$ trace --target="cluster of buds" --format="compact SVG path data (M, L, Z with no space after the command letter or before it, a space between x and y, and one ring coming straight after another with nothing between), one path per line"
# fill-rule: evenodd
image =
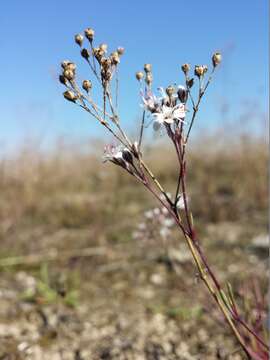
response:
M74 80L76 73L76 67L75 63L66 60L61 63L62 70L63 68L62 73L59 77L59 81L63 84L66 85L69 80L70 83L73 79Z
M144 73L143 71L139 71L135 73L136 78L138 81L142 81L144 79L147 86L151 86L152 82L153 82L152 65L148 63L144 65Z

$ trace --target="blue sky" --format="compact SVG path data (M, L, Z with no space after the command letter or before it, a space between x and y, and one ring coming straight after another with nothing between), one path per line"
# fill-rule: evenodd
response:
M0 120L1 127L0 144L15 144L26 138L37 137L46 142L63 136L68 139L82 139L90 135L98 136L102 133L82 111L63 100L61 93L65 90L57 81L60 61L67 58L79 63L85 74L86 66L79 56L79 49L73 40L74 34L89 26L96 30L97 43L107 42L112 50L119 45L125 46L126 52L121 63L120 78L120 94L121 113L126 126L132 129L136 128L136 118L140 113L138 91L138 85L133 75L146 62L152 62L156 86L165 86L173 82L181 83L180 65L185 62L193 64L210 64L210 57L214 51L219 50L223 53L224 61L209 91L208 98L203 104L200 120L205 127L215 127L226 118L233 119L244 118L254 112L254 121L267 114L268 82L268 1L234 0L221 1L205 0L158 2L160 1L90 1L58 1L10 0L1 3L0 20L0 65L2 86L0 100L1 111Z

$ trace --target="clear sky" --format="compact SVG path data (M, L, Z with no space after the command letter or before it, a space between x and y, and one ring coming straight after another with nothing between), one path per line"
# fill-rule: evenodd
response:
M181 84L181 76L180 65L185 62L193 64L210 64L211 53L219 49L224 55L223 64L209 92L208 100L203 105L200 121L210 127L217 124L225 117L235 118L252 114L255 120L267 114L268 84L268 0L238 0L216 1L211 0L131 1L118 0L112 1L84 0L78 1L48 0L44 1L30 0L10 0L1 2L0 21L0 50L1 92L0 101L1 111L0 118L1 130L0 139L6 144L14 144L26 137L38 136L43 142L63 136L69 139L101 134L96 126L92 127L87 115L64 100L60 94L65 90L57 81L60 60L68 58L86 67L79 55L79 47L73 43L73 35L87 27L93 27L96 32L97 43L106 42L114 49L118 45L124 46L126 51L121 64L120 104L124 122L131 128L135 127L136 118L140 112L138 92L138 85L133 75L146 62L152 62L156 87L176 82Z

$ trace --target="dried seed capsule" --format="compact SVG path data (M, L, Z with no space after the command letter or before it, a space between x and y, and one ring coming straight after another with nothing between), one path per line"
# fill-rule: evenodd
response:
M64 70L68 64L71 63L69 60L64 60L63 62L62 60L61 66Z
M100 44L99 47L99 48L102 52L106 53L108 48L108 45L103 43L104 44Z
M208 69L207 65L203 65L203 70L205 75L207 73Z
M120 56L124 54L125 49L122 47L118 47L117 50L118 55Z
M76 34L75 37L75 42L80 46L82 46L83 40L84 38L82 34Z
M83 89L88 93L91 88L92 88L92 84L90 80L84 80L82 84Z
M65 77L61 74L60 76L59 74L59 82L64 85L67 85L67 81Z
M141 71L137 72L136 73L136 78L139 82L140 81L144 78L144 73Z
M145 64L144 67L144 69L146 73L150 73L152 70L152 65L150 64Z
M90 56L89 51L85 48L84 47L81 51L81 56L87 60L88 60Z
M182 65L181 68L184 73L184 74L188 74L188 73L190 69L190 65L187 63L186 63Z
M149 73L146 73L145 81L147 85L151 85L151 84L153 81L153 76L151 72L147 72Z
M217 52L213 54L212 59L212 63L214 67L215 67L220 64L222 59L222 55L218 52Z
M94 31L92 28L88 28L84 30L86 31L84 32L87 39L91 42L93 41L95 32Z
M63 74L66 79L70 81L74 79L75 76L74 71L70 70L71 69L68 69L64 70Z
M200 78L204 73L204 69L203 65L196 65L195 67L194 74Z
M111 55L112 62L114 65L118 65L116 64L120 63L120 59L119 55L117 51L113 52Z
M77 100L77 97L72 91L68 90L64 92L63 95L65 99L69 101L74 102Z
M76 71L76 64L72 62L68 62L65 68L65 70L70 70L74 72Z

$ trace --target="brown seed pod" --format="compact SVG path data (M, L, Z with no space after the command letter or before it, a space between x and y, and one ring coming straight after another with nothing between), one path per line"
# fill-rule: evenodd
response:
M68 62L65 68L65 70L70 70L74 72L76 71L76 64L72 62Z
M82 34L76 34L74 38L76 43L80 46L82 46L83 40L84 38Z
M218 66L221 63L222 59L222 55L218 52L217 52L213 54L212 59L212 63L214 67Z
M104 52L104 55L107 51L108 47L108 45L104 43L99 45L99 49L103 52Z
M68 64L71 63L69 60L65 60L61 62L61 66L64 70Z

